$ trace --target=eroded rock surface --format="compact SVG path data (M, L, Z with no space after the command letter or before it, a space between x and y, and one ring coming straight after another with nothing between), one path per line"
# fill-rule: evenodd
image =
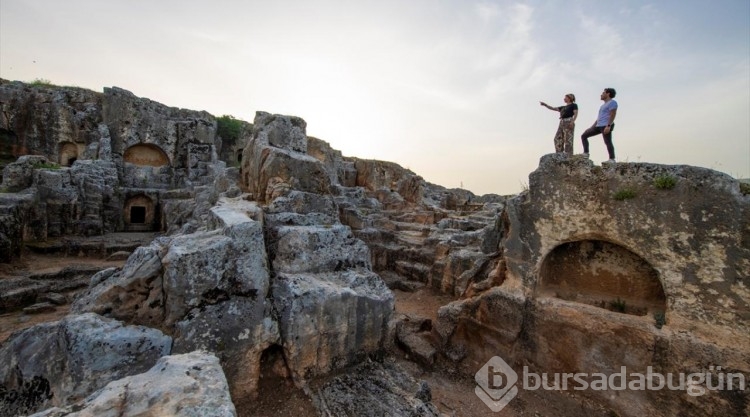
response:
M147 372L131 376L112 382L83 401L71 406L53 408L33 415L33 417L110 417L162 416L185 417L236 417L236 411L231 399L226 379L218 360L215 356L202 352L192 352L180 355L164 356Z
M0 348L0 399L0 409L3 415L27 414L53 406L67 405L78 401L112 381L147 370L161 357L170 353L172 339L157 330L139 326L127 326L117 321L103 318L93 313L69 316L58 322L41 324L12 335Z
M336 377L317 390L314 395L314 402L321 416L362 416L366 415L401 416L440 416L439 410L431 403L431 392L426 383L417 381L406 373L398 369L390 363L365 362L351 369L349 373Z
M738 182L723 174L697 167L620 163L597 168L588 160L547 155L530 177L529 191L510 200L502 218L507 233L500 245L505 270L501 284L441 308L435 329L443 337L447 357L470 375L496 354L513 364L530 364L533 370L550 373L617 373L623 365L629 372L646 374L649 366L663 374L711 373L709 366L721 366L725 373L750 374L750 341L748 333L750 258L750 200L740 192ZM599 399L623 415L731 414L740 415L750 412L747 389L732 391L709 391L693 398L682 391L627 390L613 395L599 395L595 390L583 394ZM674 179L673 188L656 186L666 176Z

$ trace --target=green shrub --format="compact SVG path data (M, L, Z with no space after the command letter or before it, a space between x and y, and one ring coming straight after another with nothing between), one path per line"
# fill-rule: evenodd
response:
M56 170L60 169L60 165L57 164L52 162L38 162L33 165L34 170L35 169L47 169Z
M226 142L231 143L235 143L239 138L242 131L243 123L242 121L229 115L224 115L217 118L217 134Z
M41 78L37 78L32 81L29 83L33 86L45 86L50 87L48 86L53 86L53 84L49 79Z
M621 189L614 193L613 196L614 199L620 201L635 198L637 194L635 190L633 188L627 187L622 189Z
M674 176L667 174L663 174L658 176L654 179L653 184L656 188L661 189L672 189L677 184L677 180Z
M742 182L740 182L740 190L743 195L749 195L750 193L750 183Z

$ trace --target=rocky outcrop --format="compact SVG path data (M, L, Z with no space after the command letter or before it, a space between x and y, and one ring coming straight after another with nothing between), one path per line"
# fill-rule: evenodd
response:
M20 156L32 154L43 155L53 161L69 165L70 159L82 158L87 146L99 140L97 128L102 119L103 94L80 88L37 85L30 85L19 82L11 82L0 80L0 154L14 159ZM93 155L86 155L88 159L92 159Z
M630 373L647 373L648 366L663 374L710 373L709 365L721 366L725 373L749 373L750 355L747 322L750 268L750 201L733 178L704 168L623 163L595 167L587 160L547 154L530 177L529 191L510 200L502 216L505 234L500 246L504 267L501 284L441 308L435 328L444 340L446 356L468 373L474 373L495 354L514 364L530 364L533 370L549 373L616 373L624 365ZM702 396L690 397L683 391L658 391L632 390L598 396L597 390L584 393L606 403L622 415L735 414L748 413L747 391L708 391Z
M246 149L246 155L276 154L292 166L302 167L312 164L324 174L324 188L309 187L294 180L296 174L284 170L285 164L275 165L269 155L263 168L246 158L243 167L243 181L257 192L262 191L268 175L280 178L290 187L276 188L276 192L259 194L271 199L265 210L266 232L269 256L273 273L272 292L286 363L296 383L302 386L307 379L356 363L368 355L381 352L386 341L387 327L394 304L393 296L378 275L372 272L370 253L365 243L354 237L350 228L340 223L337 207L329 189L335 175L326 172L322 162L304 153L308 149L304 120L258 113L254 125L254 134ZM304 174L315 178L315 172Z
M4 364L0 371L0 409L4 416L31 413L53 406L59 406L77 402L112 381L147 370L162 356L169 354L172 340L157 330L138 326L125 326L121 323L89 313L84 315L70 316L58 322L41 324L15 334L0 347L0 362Z
M116 416L128 417L145 416L206 417L236 417L236 411L231 399L226 380L218 360L215 356L201 352L192 352L186 354L163 357L147 372L131 376L112 382L83 401L63 408L56 407L34 415L31 417L75 417Z
M243 191L251 193L256 201L267 203L291 190L296 190L319 194L329 194L331 182L323 164L315 158L307 154L307 144L305 131L306 123L301 118L273 115L263 112L257 112L253 125L253 134L243 153L240 181Z
M216 353L228 367L228 377L235 395L252 395L256 389L259 372L259 359L264 349L278 340L278 329L268 299L270 286L268 260L266 252L260 210L255 204L239 199L222 201L220 205L211 209L210 229L173 237L156 239L150 246L138 248L128 260L122 270L106 277L92 279L93 286L76 301L73 307L74 311L91 311L107 315L129 322L160 328L174 336L174 352L181 353L203 348Z
M61 236L94 236L120 231L148 232L168 229L177 222L176 233L184 224L181 220L189 223L190 210L185 210L175 195L203 195L196 187L213 187L217 177L223 175L226 164L218 158L217 151L222 145L216 133L216 119L208 113L168 107L116 87L104 89L104 93L96 93L82 89L39 84L33 85L0 80L0 168L4 168L0 214L9 222L0 229L0 259L6 262L20 255L20 243L24 241L42 241ZM188 212L184 219L166 216L174 213L175 207ZM6 196L21 192L31 200ZM199 211L204 216L218 198L214 198L209 207Z

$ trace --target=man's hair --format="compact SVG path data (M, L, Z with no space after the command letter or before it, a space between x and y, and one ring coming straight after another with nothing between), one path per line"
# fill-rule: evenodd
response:
M604 91L608 93L610 97L611 98L615 98L616 94L616 92L614 88L605 88Z

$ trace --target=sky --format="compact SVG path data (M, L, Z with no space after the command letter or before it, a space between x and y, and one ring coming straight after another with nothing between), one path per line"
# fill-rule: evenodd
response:
M168 106L207 111L215 116L230 115L252 123L256 111L297 116L307 121L307 134L324 140L347 156L396 162L430 182L450 188L465 188L477 194L512 194L522 191L542 155L554 152L553 140L559 115L540 106L539 101L562 106L564 94L575 93L579 109L574 150L582 153L580 134L595 121L603 88L616 88L619 107L613 137L618 161L697 165L717 170L739 178L750 178L750 0L573 1L361 0L194 1L190 0L0 0L0 79L27 81L46 79L57 85L77 86L99 91L114 85ZM608 157L600 135L591 139L591 156L596 165Z

